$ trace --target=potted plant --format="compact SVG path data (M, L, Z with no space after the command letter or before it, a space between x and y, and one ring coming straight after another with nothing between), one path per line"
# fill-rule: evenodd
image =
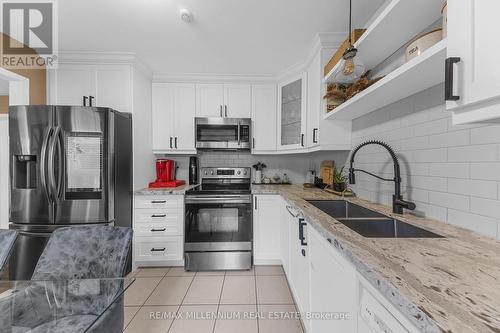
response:
M259 161L258 163L252 166L255 170L254 179L254 183L259 184L261 183L262 179L262 173L263 169L267 167L264 163L262 163Z
M346 185L347 178L344 173L344 168L343 166L340 170L335 166L333 169L333 189L338 192L343 192L345 191L347 186Z

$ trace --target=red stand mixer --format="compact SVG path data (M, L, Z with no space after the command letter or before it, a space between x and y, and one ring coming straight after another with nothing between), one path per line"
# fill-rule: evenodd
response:
M156 162L156 175L157 177L156 181L149 183L149 188L171 188L186 184L184 180L176 180L175 178L176 168L176 164L174 160L162 159L158 159Z

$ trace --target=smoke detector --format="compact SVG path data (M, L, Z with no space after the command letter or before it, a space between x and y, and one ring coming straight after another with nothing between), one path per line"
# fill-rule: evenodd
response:
M183 21L187 23L191 23L192 21L192 14L189 10L185 9L181 9L180 12L180 16L182 20Z

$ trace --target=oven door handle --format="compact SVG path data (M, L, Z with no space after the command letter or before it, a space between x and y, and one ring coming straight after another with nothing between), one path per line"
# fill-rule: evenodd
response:
M221 197L223 196L203 197L194 197L188 196L186 197L185 198L185 203L193 203L197 204L210 203L251 203L251 198L249 197L235 196L227 196Z
M237 137L238 141L238 146L241 146L241 122L238 122L238 128L237 133L238 139Z

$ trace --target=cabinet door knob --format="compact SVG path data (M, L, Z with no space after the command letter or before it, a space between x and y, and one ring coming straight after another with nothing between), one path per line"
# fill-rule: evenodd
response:
M227 109L227 105L224 106L225 112L225 117L228 117Z
M93 99L95 99L95 97L93 96L89 96L89 103L92 108L93 104Z
M87 104L88 96L83 96L83 106L87 106Z
M177 143L178 139L179 138L175 137L174 142L175 149L177 149L178 148Z
M460 62L462 58L458 57L450 57L445 60L445 100L448 101L455 101L460 99L460 96L454 95L453 94L454 69L454 64Z
M170 149L174 148L173 147L172 141L173 139L174 138L170 137Z
M301 134L301 146L304 147L304 134Z
M220 105L220 117L223 117L223 107L224 106Z

